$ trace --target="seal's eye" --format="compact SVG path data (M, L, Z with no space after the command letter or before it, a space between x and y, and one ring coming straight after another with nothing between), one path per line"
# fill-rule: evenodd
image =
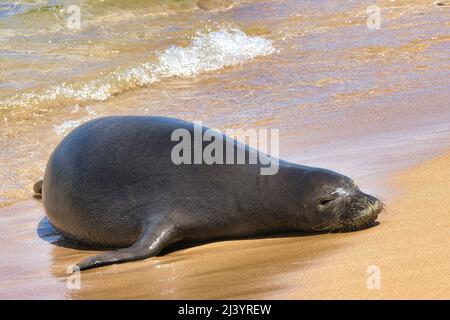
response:
M336 200L336 197L328 196L326 197L324 197L319 200L320 205L324 206L333 201Z

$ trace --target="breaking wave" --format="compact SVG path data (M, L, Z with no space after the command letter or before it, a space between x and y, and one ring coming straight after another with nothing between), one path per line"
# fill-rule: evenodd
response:
M218 70L230 66L242 64L256 57L268 55L275 51L271 41L261 37L248 35L236 28L228 29L224 28L216 31L202 32L197 32L190 45L183 47L173 45L158 54L155 62L148 62L119 71L114 71L104 77L81 83L68 84L62 83L40 92L30 92L17 95L0 104L14 108L20 107L35 106L45 103L58 101L59 102L102 101L122 92L138 87L144 86L171 77L193 77L202 73Z

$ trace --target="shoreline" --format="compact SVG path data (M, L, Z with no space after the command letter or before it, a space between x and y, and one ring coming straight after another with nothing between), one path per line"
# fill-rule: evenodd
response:
M242 299L270 298L283 299L364 299L449 298L450 281L447 276L450 254L447 249L448 236L445 232L450 226L445 214L450 208L450 201L444 191L450 188L450 179L446 178L450 164L450 154L448 150L445 154L397 173L388 182L389 187L399 191L392 199L388 199L388 214L381 215L379 226L354 233L310 235L306 236L292 235L252 239L215 242L172 252L155 258L82 272L81 290L68 290L66 286L67 276L66 267L93 253L89 250L78 250L53 244L59 238L48 232L48 226L42 219L44 215L42 206L37 200L27 200L0 208L0 222L8 232L0 236L1 242L9 244L0 248L0 253L3 257L1 266L4 271L0 277L2 290L0 297L4 299L22 298L75 299L121 298L156 299ZM367 290L367 268L372 265L379 266L381 273L381 289Z
M80 1L85 16L81 33L58 28L44 33L31 26L54 24L46 16L49 12L34 11L31 15L13 14L1 20L9 31L3 32L6 42L0 53L6 67L0 71L3 80L0 98L0 206L28 197L34 183L41 178L50 153L68 131L93 118L111 115L160 115L201 122L212 128L280 128L282 142L287 142L281 153L283 158L308 165L321 166L350 175L358 181L360 176L370 175L379 166L384 173L386 167L408 159L423 161L422 155L434 154L438 148L449 148L449 99L446 51L450 37L445 27L448 17L446 9L423 0L389 2L382 0L384 23L381 30L370 30L366 22L367 3L331 1L327 6L296 1L237 1L235 6L222 12L195 9L190 14L173 2L166 9L145 1L136 6L121 5L120 19L109 19L101 32L88 24L103 21L103 12L91 1ZM175 15L160 16L135 15L156 8ZM23 43L23 35L30 35L34 41ZM113 6L106 11L117 15L117 7ZM213 0L220 7L226 0Z
M237 0L208 0L199 9L197 1L135 1L131 4L113 0L108 7L91 0L79 0L81 30L72 30L59 6L30 5L27 1L0 13L1 57L4 68L0 70L0 222L2 227L0 253L0 298L96 299L127 298L175 299L240 298L435 298L449 297L448 239L449 185L445 179L450 167L450 130L448 56L450 41L448 8L428 0L378 1L380 24L375 29L368 24L374 16L367 11L374 3L333 1L326 2ZM174 117L219 129L279 129L279 155L282 159L310 166L326 168L351 177L363 191L387 202L389 214L380 215L381 225L354 233L274 236L270 237L215 242L170 252L147 260L90 270L81 274L81 290L68 290L66 268L96 252L89 250L77 250L62 241L45 219L42 204L32 198L33 184L42 178L51 152L70 130L91 119L113 115L150 115ZM371 266L380 272L380 289L368 290L366 284Z

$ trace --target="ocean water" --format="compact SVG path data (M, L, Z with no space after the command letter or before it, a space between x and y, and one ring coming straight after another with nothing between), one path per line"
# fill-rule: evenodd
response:
M31 196L33 183L43 175L47 159L56 144L74 127L97 116L123 114L165 115L198 121L216 128L276 128L280 130L281 157L313 165L323 165L358 178L371 189L374 177L390 171L385 168L410 164L437 153L450 145L450 63L450 5L444 1L392 1L208 0L147 0L121 1L117 0L37 1L8 1L0 3L0 206ZM372 28L368 7L378 5L381 20L379 28Z

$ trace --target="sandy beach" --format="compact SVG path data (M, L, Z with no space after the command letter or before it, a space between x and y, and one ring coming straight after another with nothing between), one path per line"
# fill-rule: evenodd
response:
M137 262L106 267L81 273L80 289L68 289L75 281L66 271L67 267L94 252L67 248L49 243L58 242L58 237L53 235L47 223L43 222L44 212L40 203L33 200L19 203L1 210L0 219L2 230L0 241L10 245L1 247L0 298L93 299L133 298L138 299L309 299L448 299L450 290L449 263L450 259L448 231L450 226L447 216L450 209L450 202L448 198L450 153L395 175L389 182L389 188L398 190L399 194L388 202L388 213L381 217L379 226L355 233L310 235L306 236L297 235L216 242L178 250L159 257ZM368 266L379 266L380 276L380 288L367 289Z
M148 299L336 299L450 299L449 202L450 135L449 88L450 9L448 1L413 0L377 1L380 27L370 28L368 9L374 1L222 0L186 0L108 1L108 7L97 1L79 0L82 24L80 29L69 29L67 23L67 1L25 0L0 10L0 249L0 299L106 299L125 298ZM280 158L306 165L330 169L353 178L363 191L381 198L387 205L387 212L379 216L379 226L358 232L346 233L271 236L263 238L222 241L193 246L181 245L151 259L85 271L77 279L66 268L97 252L73 246L62 239L49 224L41 202L32 198L32 185L42 177L50 154L67 133L88 120L109 115L153 115L174 117L220 129L277 129L280 134Z

